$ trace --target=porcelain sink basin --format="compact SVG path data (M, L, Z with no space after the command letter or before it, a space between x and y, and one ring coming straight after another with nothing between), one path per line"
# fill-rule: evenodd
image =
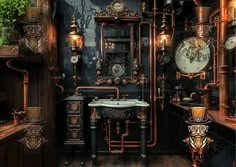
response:
M99 99L94 101L93 101L88 104L88 106L93 107L104 107L117 108L121 108L138 107L149 107L149 104L147 102L138 100L139 99L133 99L119 100L103 99Z
M137 113L141 111L141 109L149 107L149 105L147 102L138 100L139 99L130 99L122 100L124 99L119 100L103 99L99 99L94 101L93 101L88 104L89 107L96 108L96 111L100 113L103 117L114 120L123 120L130 119L136 115Z

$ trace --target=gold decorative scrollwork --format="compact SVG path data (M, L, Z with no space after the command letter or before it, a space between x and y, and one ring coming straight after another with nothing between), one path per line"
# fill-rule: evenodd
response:
M140 15L137 13L139 12L128 10L128 9L125 5L122 0L114 0L106 9L96 13L96 16L111 16L115 17L124 16L132 16L132 17Z

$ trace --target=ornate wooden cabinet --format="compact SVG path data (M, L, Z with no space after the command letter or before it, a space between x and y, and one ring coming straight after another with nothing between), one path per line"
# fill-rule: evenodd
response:
M85 144L83 132L83 114L85 97L83 96L70 96L64 99L66 102L66 127L65 132L66 130L64 145L66 150L67 158L65 162L65 166L66 165L70 162L68 162L69 157L68 154L69 152L73 152L77 150L81 150L84 148Z

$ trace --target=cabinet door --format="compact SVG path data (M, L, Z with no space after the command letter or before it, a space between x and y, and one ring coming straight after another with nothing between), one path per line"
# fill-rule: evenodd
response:
M82 127L82 120L81 115L68 115L67 118L67 123L68 127L78 127L78 128Z
M67 140L80 140L82 135L81 130L78 128L69 128L67 131Z
M68 114L70 114L77 113L77 114L81 113L82 107L82 102L78 101L68 101L67 103L66 110Z

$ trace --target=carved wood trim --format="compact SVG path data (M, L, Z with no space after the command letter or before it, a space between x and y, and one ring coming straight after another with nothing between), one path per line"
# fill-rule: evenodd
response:
M128 23L135 22L139 22L141 18L140 17L138 12L131 10L128 9L125 5L122 0L113 0L113 2L104 10L97 12L96 13L95 20L98 22L130 22ZM120 2L122 7L119 11L115 9L114 8L113 4L117 2Z
M18 57L19 55L19 46L17 45L2 45L4 46L0 46L0 58L7 58Z

